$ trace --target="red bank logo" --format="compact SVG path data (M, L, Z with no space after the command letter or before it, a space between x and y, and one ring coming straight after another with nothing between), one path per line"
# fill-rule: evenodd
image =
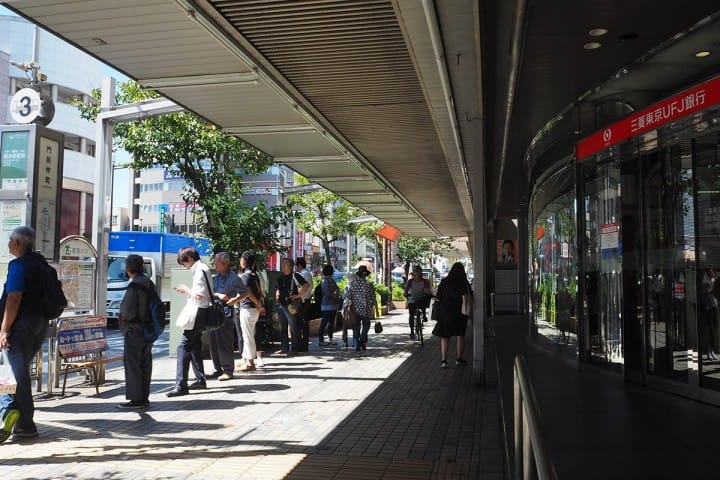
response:
M610 141L612 137L612 133L611 129L608 128L603 131L603 140L604 142L608 142Z

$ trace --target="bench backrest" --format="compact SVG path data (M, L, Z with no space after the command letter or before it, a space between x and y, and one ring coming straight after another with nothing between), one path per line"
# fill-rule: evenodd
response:
M57 330L57 338L58 352L62 358L66 359L84 356L88 354L103 352L107 350L108 346L106 336L106 317L102 316L77 316L79 317L62 318L59 320Z

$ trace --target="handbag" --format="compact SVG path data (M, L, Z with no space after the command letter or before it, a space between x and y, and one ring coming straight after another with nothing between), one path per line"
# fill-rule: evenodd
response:
M461 314L467 316L472 315L473 307L473 300L472 295L470 292L462 294L462 303Z
M375 333L379 333L378 334L383 332L383 326L381 322L380 320L376 321L374 327Z
M7 350L0 350L0 394L16 394L17 381L11 367L7 352Z
M292 315L296 315L300 312L302 304L300 300L294 300L289 304L287 308L288 312L292 314Z
M436 321L440 320L440 302L436 300L432 305L431 314L430 316L431 320L435 320Z
M203 273L206 284L210 293L211 303L208 307L202 307L198 309L198 319L204 331L210 331L219 329L224 325L226 320L225 309L226 306L220 301L214 297L207 274L204 270Z
M191 330L194 328L198 312L198 303L193 298L189 298L186 302L178 316L176 320L176 326L184 330Z
M343 302L342 313L342 319L343 327L347 328L351 328L355 326L357 316L355 311L351 300L348 298Z

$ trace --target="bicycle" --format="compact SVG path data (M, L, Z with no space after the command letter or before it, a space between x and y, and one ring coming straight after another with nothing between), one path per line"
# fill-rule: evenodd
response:
M416 336L416 340L420 341L421 346L424 346L423 329L423 323L422 308L416 306L414 313L414 331Z

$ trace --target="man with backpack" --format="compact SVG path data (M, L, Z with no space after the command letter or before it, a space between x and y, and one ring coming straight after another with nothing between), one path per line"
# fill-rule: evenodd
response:
M34 420L34 408L29 367L30 362L40 349L47 335L48 323L44 309L44 301L43 268L50 268L42 256L33 252L36 234L32 228L23 226L13 229L8 244L9 253L15 257L8 265L8 273L0 304L0 313L2 320L0 327L0 350L4 350L17 383L15 394L0 394L0 444L8 439L11 434L18 438L33 438L39 436Z
M125 270L130 280L120 307L119 327L124 339L124 367L126 386L126 398L128 402L118 405L118 409L139 410L148 408L152 368L152 340L146 337L145 329L152 322L150 304L157 296L156 286L144 273L144 262L142 256L131 254L125 260Z

